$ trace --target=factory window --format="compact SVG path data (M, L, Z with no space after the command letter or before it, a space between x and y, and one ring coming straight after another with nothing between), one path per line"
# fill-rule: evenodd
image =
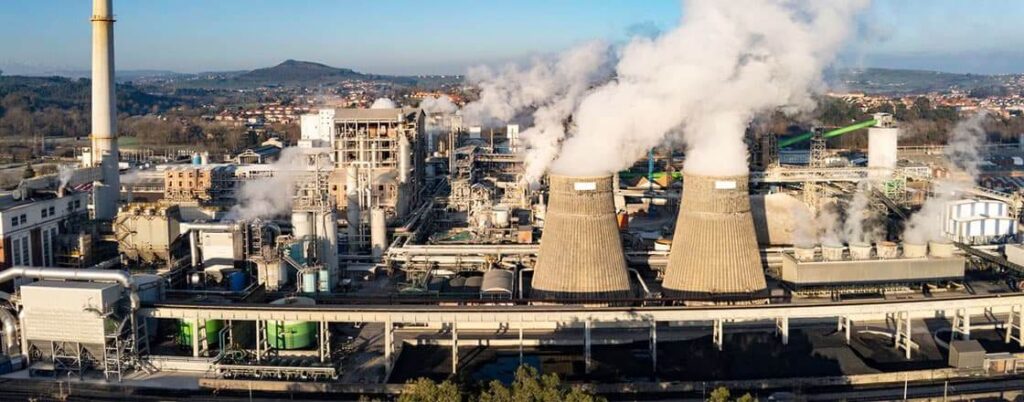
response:
M16 216L11 218L11 225L14 226L18 226L18 216L17 218Z
M54 206L50 206L48 209L48 214L51 216L55 215L55 208Z
M81 203L80 200L75 200L74 203L74 208L77 209L81 207Z
M22 265L20 255L19 249L20 250L21 239L14 239L12 242L12 265Z
M51 242L52 244L51 231L49 230L43 230L42 233L42 264L45 266L52 266L52 257Z
M46 218L47 216L47 208L46 210L45 208L40 211L41 213L41 218Z
M27 218L25 214L23 214L19 216L19 223L22 224L26 224L27 220Z

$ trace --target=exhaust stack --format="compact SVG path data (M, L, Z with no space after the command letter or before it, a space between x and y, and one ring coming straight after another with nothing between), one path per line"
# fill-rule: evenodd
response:
M532 297L547 299L604 299L625 298L631 296L631 291L627 268L616 220L611 176L595 176L581 177L550 175L550 198L539 253L532 280Z
M748 190L749 183L747 175L720 177L685 174L681 205L674 234L673 244L664 276L663 287L667 296L696 300L748 299L767 288L757 242Z
M92 165L101 167L103 186L97 187L94 197L95 219L110 220L116 216L120 189L118 165L118 150L116 126L116 115L114 77L114 53L112 0L93 0L92 31L92 94L91 139Z

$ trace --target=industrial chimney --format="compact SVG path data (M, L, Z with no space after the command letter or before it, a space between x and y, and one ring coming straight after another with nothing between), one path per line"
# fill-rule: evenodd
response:
M629 297L631 292L626 263L616 221L611 176L574 177L570 176L550 175L550 197L540 249L532 280L532 297L544 299L608 299Z
M747 300L757 292L763 291L766 287L752 215L746 175L719 177L684 174L684 185L681 204L668 264L664 276L663 286L666 296L683 298L696 301Z
M112 0L93 0L92 30L92 130L91 137L92 165L101 167L103 185L95 187L94 196L95 219L106 220L113 219L116 214L120 187L118 165L118 156L114 78L114 56Z

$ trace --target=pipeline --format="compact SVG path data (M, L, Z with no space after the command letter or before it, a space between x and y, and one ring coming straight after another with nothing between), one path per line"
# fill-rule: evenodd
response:
M876 119L872 119L848 126L835 129L826 132L821 136L826 139L842 135L854 131L872 126L878 123ZM785 139L778 142L778 147L783 148L801 142L809 140L813 137L814 133L810 132Z
M19 345L17 338L17 320L12 313L5 308L0 307L0 324L2 324L3 340L4 349L7 355L16 355L20 354Z

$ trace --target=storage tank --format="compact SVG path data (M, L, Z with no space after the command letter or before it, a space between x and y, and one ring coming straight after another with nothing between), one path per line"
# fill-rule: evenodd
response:
M314 234L312 218L313 218L312 214L308 212L292 212L291 221L293 228L293 236L297 239L303 239L303 238Z
M870 259L871 255L872 247L870 243L851 243L849 247L851 258L855 260L863 260Z
M691 299L716 301L722 297L745 298L762 291L767 287L755 230L749 193L749 179L747 175L727 176L705 176L684 172L684 182L681 204L675 230L673 246L665 272L664 287L666 295Z
M570 176L551 174L549 178L550 199L538 256L532 279L531 297L545 299L605 299L630 297L631 290L626 263L616 219L611 176Z
M182 346L191 347L192 345L193 334L192 321L190 320L179 320L179 329L177 339L178 344ZM219 320L206 320L205 324L207 336L207 343L212 346L219 344L219 333L224 327L223 321Z
M510 222L510 212L508 206L500 205L493 208L493 216L492 220L495 227L501 228L505 228L509 226Z
M886 259L891 259L898 258L899 256L898 244L894 242L885 241L877 243L876 247L876 251L879 258Z
M927 254L927 245L914 243L904 242L903 245L903 258L925 258Z
M225 270L224 275L228 290L234 292L239 292L244 291L248 283L248 275L243 271L235 269Z
M815 258L815 248L812 246L798 246L794 248L794 254L797 260L804 261L813 261Z
M385 211L381 208L373 208L371 211L371 252L374 259L379 261L382 257L385 249L387 246L387 228Z
M318 324L314 322L298 321L272 321L267 323L267 338L271 348L287 350L307 348L315 344L315 340L318 332ZM288 297L273 301L269 304L278 305L315 305L315 300L304 297Z
M953 255L954 247L953 243L948 241L941 240L939 241L933 241L929 242L929 248L931 256L937 258L951 258Z
M822 247L822 255L825 261L839 261L843 259L843 255L845 247L841 245L835 244L823 244Z
M302 292L312 294L317 292L318 283L317 280L317 271L309 271L301 273L301 284Z

